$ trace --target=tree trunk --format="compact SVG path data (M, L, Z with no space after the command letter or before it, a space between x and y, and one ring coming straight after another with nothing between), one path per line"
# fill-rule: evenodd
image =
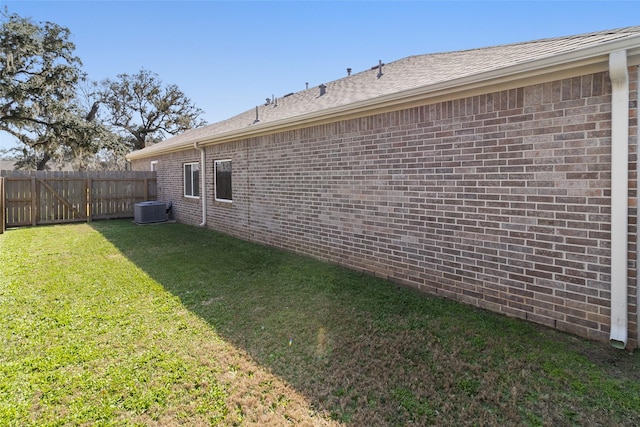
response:
M99 101L95 101L92 106L89 112L86 116L85 118L87 122L92 122L95 118L99 108L100 103Z
M135 150L139 150L145 148L146 144L145 135L138 132L133 132L135 133L132 133L136 141Z
M45 170L46 163L51 159L49 153L45 152L42 158L42 159L39 160L37 164L36 170Z

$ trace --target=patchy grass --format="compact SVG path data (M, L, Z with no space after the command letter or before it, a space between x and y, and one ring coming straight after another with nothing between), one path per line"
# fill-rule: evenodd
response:
M76 225L10 230L0 238L0 425L303 425L638 425L640 414L640 356L438 298L428 297L385 281L295 255L246 243L209 231L177 224L140 227L125 220Z

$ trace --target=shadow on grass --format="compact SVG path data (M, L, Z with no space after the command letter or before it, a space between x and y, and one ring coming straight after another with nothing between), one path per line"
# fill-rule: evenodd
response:
M640 417L640 364L637 355L632 355L519 321L461 305L451 301L430 297L379 279L289 253L244 242L211 231L178 224L137 226L127 221L94 222L93 227L116 246L129 259L181 300L182 304L210 324L222 338L247 352L252 358L308 397L316 409L328 412L336 421L356 425L567 425L634 425Z

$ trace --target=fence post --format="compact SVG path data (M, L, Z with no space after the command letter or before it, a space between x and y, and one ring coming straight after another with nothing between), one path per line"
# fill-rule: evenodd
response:
M31 179L31 214L32 226L37 226L39 211L38 213L39 199L39 194L38 188L39 186L36 179L35 174Z
M85 194L86 208L86 212L87 222L92 222L92 216L93 214L91 210L92 198L92 180L91 178L87 178L85 182Z
M0 234L4 234L6 220L5 217L6 214L5 209L5 179L4 177L0 177Z

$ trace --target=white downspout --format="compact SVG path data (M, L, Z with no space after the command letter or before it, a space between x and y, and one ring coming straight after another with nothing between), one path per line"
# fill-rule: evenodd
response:
M627 54L626 50L611 52L609 59L609 73L612 86L611 127L611 313L610 342L612 346L622 349L626 347L628 336L628 294L627 282L628 254L627 250L628 238L628 168L629 150L628 146L629 104L629 77L627 67Z
M207 211L206 190L205 186L206 182L205 152L205 149L199 146L197 140L194 144L194 148L200 151L200 167L201 187L200 191L201 195L202 213L202 221L199 225L199 227L204 227L207 223Z

